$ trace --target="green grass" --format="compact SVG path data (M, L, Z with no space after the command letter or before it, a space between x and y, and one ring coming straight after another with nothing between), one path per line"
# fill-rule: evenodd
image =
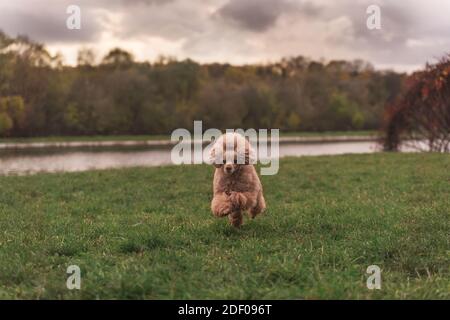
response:
M21 143L44 142L62 142L85 141L90 142L113 141L134 141L157 140L166 140L170 139L170 135L112 135L108 136L98 135L96 136L55 136L43 137L21 138L0 138L0 143ZM378 133L375 131L327 131L325 132L282 132L279 134L283 137L312 137L335 136L372 136Z
M0 298L88 298L178 298L291 299L304 298L411 299L422 298L450 299L449 263L450 259L450 157L443 154L381 154L287 158L282 160L279 175L262 177L268 206L268 212L236 230L228 225L226 219L215 219L210 212L212 167L206 166L180 166L99 171L65 174L43 174L21 177L0 177ZM69 291L66 287L66 268L73 264L79 265L82 272L82 289ZM366 267L375 264L382 268L382 290L366 289Z

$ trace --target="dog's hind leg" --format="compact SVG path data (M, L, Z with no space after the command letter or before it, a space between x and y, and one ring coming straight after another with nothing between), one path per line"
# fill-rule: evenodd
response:
M256 206L250 209L250 216L252 219L256 217L256 215L260 214L261 213L266 209L266 205L264 197L261 191L258 195Z
M231 224L233 226L237 228L239 228L242 224L243 220L243 216L241 211L240 210L238 211L233 211L228 217Z

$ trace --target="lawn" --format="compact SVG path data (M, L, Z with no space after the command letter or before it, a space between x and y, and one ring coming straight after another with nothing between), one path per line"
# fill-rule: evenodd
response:
M423 298L450 299L450 244L450 156L442 154L381 154L283 158L278 176L262 176L268 207L267 213L252 221L247 220L241 229L232 229L225 219L215 219L210 212L212 166L171 166L159 168L141 168L61 174L42 174L20 177L0 177L0 298L63 299L94 298L149 299L193 298L276 299L388 299L412 299ZM382 290L368 290L366 286L366 267L377 264L382 270ZM67 290L66 285L66 267L74 264L80 266L82 274L81 290Z

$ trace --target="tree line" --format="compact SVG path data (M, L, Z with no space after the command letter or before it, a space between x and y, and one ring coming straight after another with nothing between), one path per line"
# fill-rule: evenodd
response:
M16 137L62 135L166 134L177 128L192 128L194 120L203 120L203 128L277 128L287 131L316 131L377 129L381 126L384 107L387 102L392 101L401 89L406 75L390 71L380 71L363 61L314 61L301 56L283 59L272 63L237 66L216 63L200 64L188 59L181 61L168 57L161 57L154 62L136 62L131 53L119 48L113 49L97 63L94 51L87 49L79 50L77 66L63 65L61 56L52 56L43 45L22 36L14 38L0 32L0 135Z

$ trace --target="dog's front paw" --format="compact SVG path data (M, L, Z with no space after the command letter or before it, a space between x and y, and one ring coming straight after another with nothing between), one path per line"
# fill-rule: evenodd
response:
M214 205L213 206L212 211L215 216L219 217L223 217L229 215L232 211L232 207L230 203L222 203Z
M242 193L238 192L231 192L230 196L229 197L232 204L233 208L237 209L244 208L246 205L247 200L245 196Z

